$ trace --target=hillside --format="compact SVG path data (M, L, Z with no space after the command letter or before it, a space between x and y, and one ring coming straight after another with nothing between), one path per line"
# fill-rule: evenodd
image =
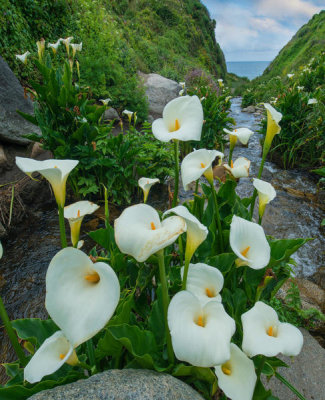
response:
M167 0L163 2L159 0L114 0L110 1L100 0L58 0L54 2L50 0L0 0L0 8L7 11L0 14L0 53L23 82L35 75L31 65L24 66L15 58L15 54L21 54L28 50L36 54L36 41L43 37L48 42L55 42L60 37L74 36L74 42L83 42L82 52L78 54L83 82L91 87L95 96L117 98L124 106L134 107L140 104L142 95L136 88L136 74L139 69L146 73L155 72L176 80L183 80L187 72L193 68L200 68L219 78L225 78L226 68L224 56L215 39L214 30L216 22L210 19L209 13L199 0Z
M271 78L278 75L285 76L286 74L299 69L299 67L309 63L310 60L324 50L325 46L325 9L318 14L315 14L308 23L302 26L293 37L282 49L277 56L268 67L263 74L258 80L263 80Z

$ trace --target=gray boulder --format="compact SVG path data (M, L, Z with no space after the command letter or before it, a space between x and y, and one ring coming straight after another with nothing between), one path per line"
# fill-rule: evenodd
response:
M33 107L32 102L24 97L24 91L18 80L2 57L0 55L0 140L6 142L22 145L27 145L31 142L21 136L31 133L38 133L40 132L38 128L21 117L16 111L19 110L29 114L33 114Z
M142 79L144 86L149 105L149 121L161 117L164 108L167 103L175 98L179 96L179 91L183 88L178 83L172 80L166 78L160 75L152 73L148 74L138 73Z
M247 107L242 109L243 112L251 113L255 113L256 109L254 106L251 105Z
M65 400L69 399L84 400L184 400L203 400L203 398L192 388L183 382L169 375L147 370L123 369L125 370L110 370L93 376L85 380L80 380L70 384L41 392L30 397L30 400Z
M113 108L112 107L107 109L106 109L104 113L103 118L104 121L111 120L115 119L115 120L119 121L120 119L118 112Z

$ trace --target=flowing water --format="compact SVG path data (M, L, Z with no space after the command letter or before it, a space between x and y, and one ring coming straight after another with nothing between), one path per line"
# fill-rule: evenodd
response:
M45 205L42 209L35 212L18 227L4 243L4 255L0 263L0 286L1 294L8 311L10 318L37 317L46 318L47 314L44 307L45 287L45 275L50 261L60 248L58 217L55 203ZM277 196L266 208L263 224L266 233L277 238L289 238L302 237L315 239L307 243L294 257L297 264L295 271L297 275L309 277L324 263L323 237L320 225L324 215L324 210L318 202L317 189L316 184L308 174L294 170L287 171L277 167L274 163L266 162L262 178L267 181L272 183L277 192ZM251 160L251 177L256 176L261 160L261 150L259 134L254 134L251 138L247 148L238 146L234 150L233 159L243 155ZM256 132L259 127L260 116L241 112L240 104L241 98L234 98L232 102L231 115L237 122L237 127L247 127ZM0 362L15 359L8 349L8 344L0 326ZM238 194L243 197L251 196L253 190L251 178L242 178L238 186ZM181 190L180 195L181 199L187 198L191 193ZM95 224L85 228L91 230L95 229L98 222L98 217L94 217ZM3 375L3 371L0 371L0 382ZM158 206L157 201L152 204Z

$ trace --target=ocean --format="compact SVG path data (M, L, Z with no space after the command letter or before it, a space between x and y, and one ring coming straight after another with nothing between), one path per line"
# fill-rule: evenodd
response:
M260 75L261 75L266 68L270 63L270 61L246 61L244 62L226 62L228 72L230 72L242 77L246 77L250 79L251 80Z

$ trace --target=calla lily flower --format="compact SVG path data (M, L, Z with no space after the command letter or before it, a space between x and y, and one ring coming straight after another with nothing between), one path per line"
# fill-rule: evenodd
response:
M201 138L201 134L203 123L203 111L201 103L197 96L181 96L170 101L165 107L163 111L163 117L154 121L152 125L152 131L154 136L160 141L167 142L173 139L184 141L194 140L198 142Z
M280 353L287 356L297 356L301 351L303 344L303 336L299 329L288 323L283 323L279 322L277 314L273 308L258 300L252 308L241 316L243 328L243 339L242 348L245 353L250 357L260 354L270 357L276 356Z
M234 215L232 221L230 228L230 246L234 252L239 258L236 263L239 266L246 265L254 269L261 269L268 265L270 258L270 247L265 235L263 228L259 225Z
M69 47L70 43L73 39L73 37L68 37L64 39L62 38L60 38L60 41L64 43L66 47L66 50L69 56Z
M282 118L282 114L274 109L270 104L266 103L264 103L264 107L266 108L267 112L267 130L265 139L263 152L267 154L271 146L274 136L280 132L281 130L279 123Z
M56 54L56 53L61 42L61 39L57 39L59 40L55 43L48 43L48 48L52 48L54 54Z
M193 255L196 250L200 245L206 238L208 234L208 229L202 224L200 222L195 216L191 214L187 208L183 206L177 206L165 212L163 216L173 213L184 219L186 223L187 229L187 237L185 255L185 259L189 262Z
M82 42L79 44L70 44L71 48L72 47L73 52L73 56L74 58L77 51L81 51L82 49Z
M54 322L58 325L74 348L91 338L105 326L114 312L119 300L120 294L120 288L118 279L114 271L108 264L101 262L93 263L87 255L80 250L74 248L68 247L57 253L52 260L49 266L46 277L46 294L45 305L48 312Z
M222 130L228 134L229 134L229 140L231 145L232 145L234 141L235 144L238 138L239 140L242 144L247 145L248 142L250 138L254 133L253 131L248 128L241 128L235 129L232 131L229 130L225 128Z
M317 99L313 98L312 98L308 100L307 105L315 104L318 103Z
M195 264L190 264L188 274L186 286L186 290L194 294L199 300L202 307L210 301L216 301L221 302L220 292L223 288L224 280L222 273L216 268L203 263L199 263ZM184 266L181 271L181 275L183 278Z
M304 90L304 86L297 86L298 91L300 91Z
M186 83L184 82L179 82L179 85L183 88L181 89L185 89L185 87Z
M68 219L70 227L71 233L71 238L72 244L75 248L77 246L79 238L81 224L83 219L86 214L91 214L97 210L99 206L91 202L87 201L80 201L75 203L68 206L64 207L64 217Z
M37 47L38 51L39 60L41 61L43 57L45 48L45 40L42 38L41 40L36 42Z
M122 115L123 114L127 115L129 122L130 125L131 123L133 112L126 109L122 111Z
M52 187L56 200L59 206L64 207L65 202L66 188L66 181L70 172L75 168L79 161L75 160L59 160L53 159L49 160L39 161L28 158L16 157L16 165L25 173L30 176L34 172L36 171L43 175L50 183Z
M192 182L198 180L203 174L209 182L209 183L213 182L213 178L212 163L217 156L222 160L224 156L224 154L216 150L199 149L188 154L183 160L181 166L181 173L184 190L189 190L188 185Z
M219 79L217 80L218 82L220 87L222 88L224 86L223 79Z
M287 77L290 79L292 79L294 75L295 74L287 74Z
M210 367L224 363L230 359L230 340L235 331L235 321L226 313L222 304L216 301L210 301L205 306L201 306L199 299L194 295L188 291L180 291L172 299L168 309L168 323L172 339L172 344L176 357L181 361L185 361L195 366L204 367Z
M161 222L157 211L151 206L144 204L138 204L127 208L123 211L119 218L116 219L114 224L115 230L115 237L116 243L122 253L128 254L134 257L138 262L142 262L146 260L155 253L171 244L177 239L179 235L186 231L186 224L183 218L176 216L170 217Z
M184 93L184 89L181 89L179 92L179 96L183 96Z
M160 182L159 179L155 178L154 179L142 177L142 178L139 179L138 182L139 187L143 190L144 196L144 203L146 203L149 192L152 186L156 183Z
M231 162L231 166L227 165L229 164L224 164L224 168L231 172L232 175L236 178L248 177L249 175L249 170L251 162L247 158L243 157L239 157L239 158L234 161L236 162Z
M218 386L222 389L226 396L232 400L252 400L255 388L257 378L253 361L248 358L235 344L231 343L230 346L231 358L225 363L215 367L215 373L218 379Z
M107 106L110 101L111 103L111 99L109 98L105 99L101 99L98 101L102 102L103 105Z
M40 381L45 376L53 373L59 369L65 363L72 365L78 364L78 359L72 346L64 335L62 331L58 331L45 340L26 366L24 370L24 379L30 383L35 383Z
M27 64L27 59L28 57L31 53L28 51L27 50L24 54L20 55L16 55L15 57L25 64Z
M259 199L259 213L260 217L262 217L264 213L266 205L276 197L276 192L272 185L269 183L259 179L253 178L253 185L256 189L258 193Z

